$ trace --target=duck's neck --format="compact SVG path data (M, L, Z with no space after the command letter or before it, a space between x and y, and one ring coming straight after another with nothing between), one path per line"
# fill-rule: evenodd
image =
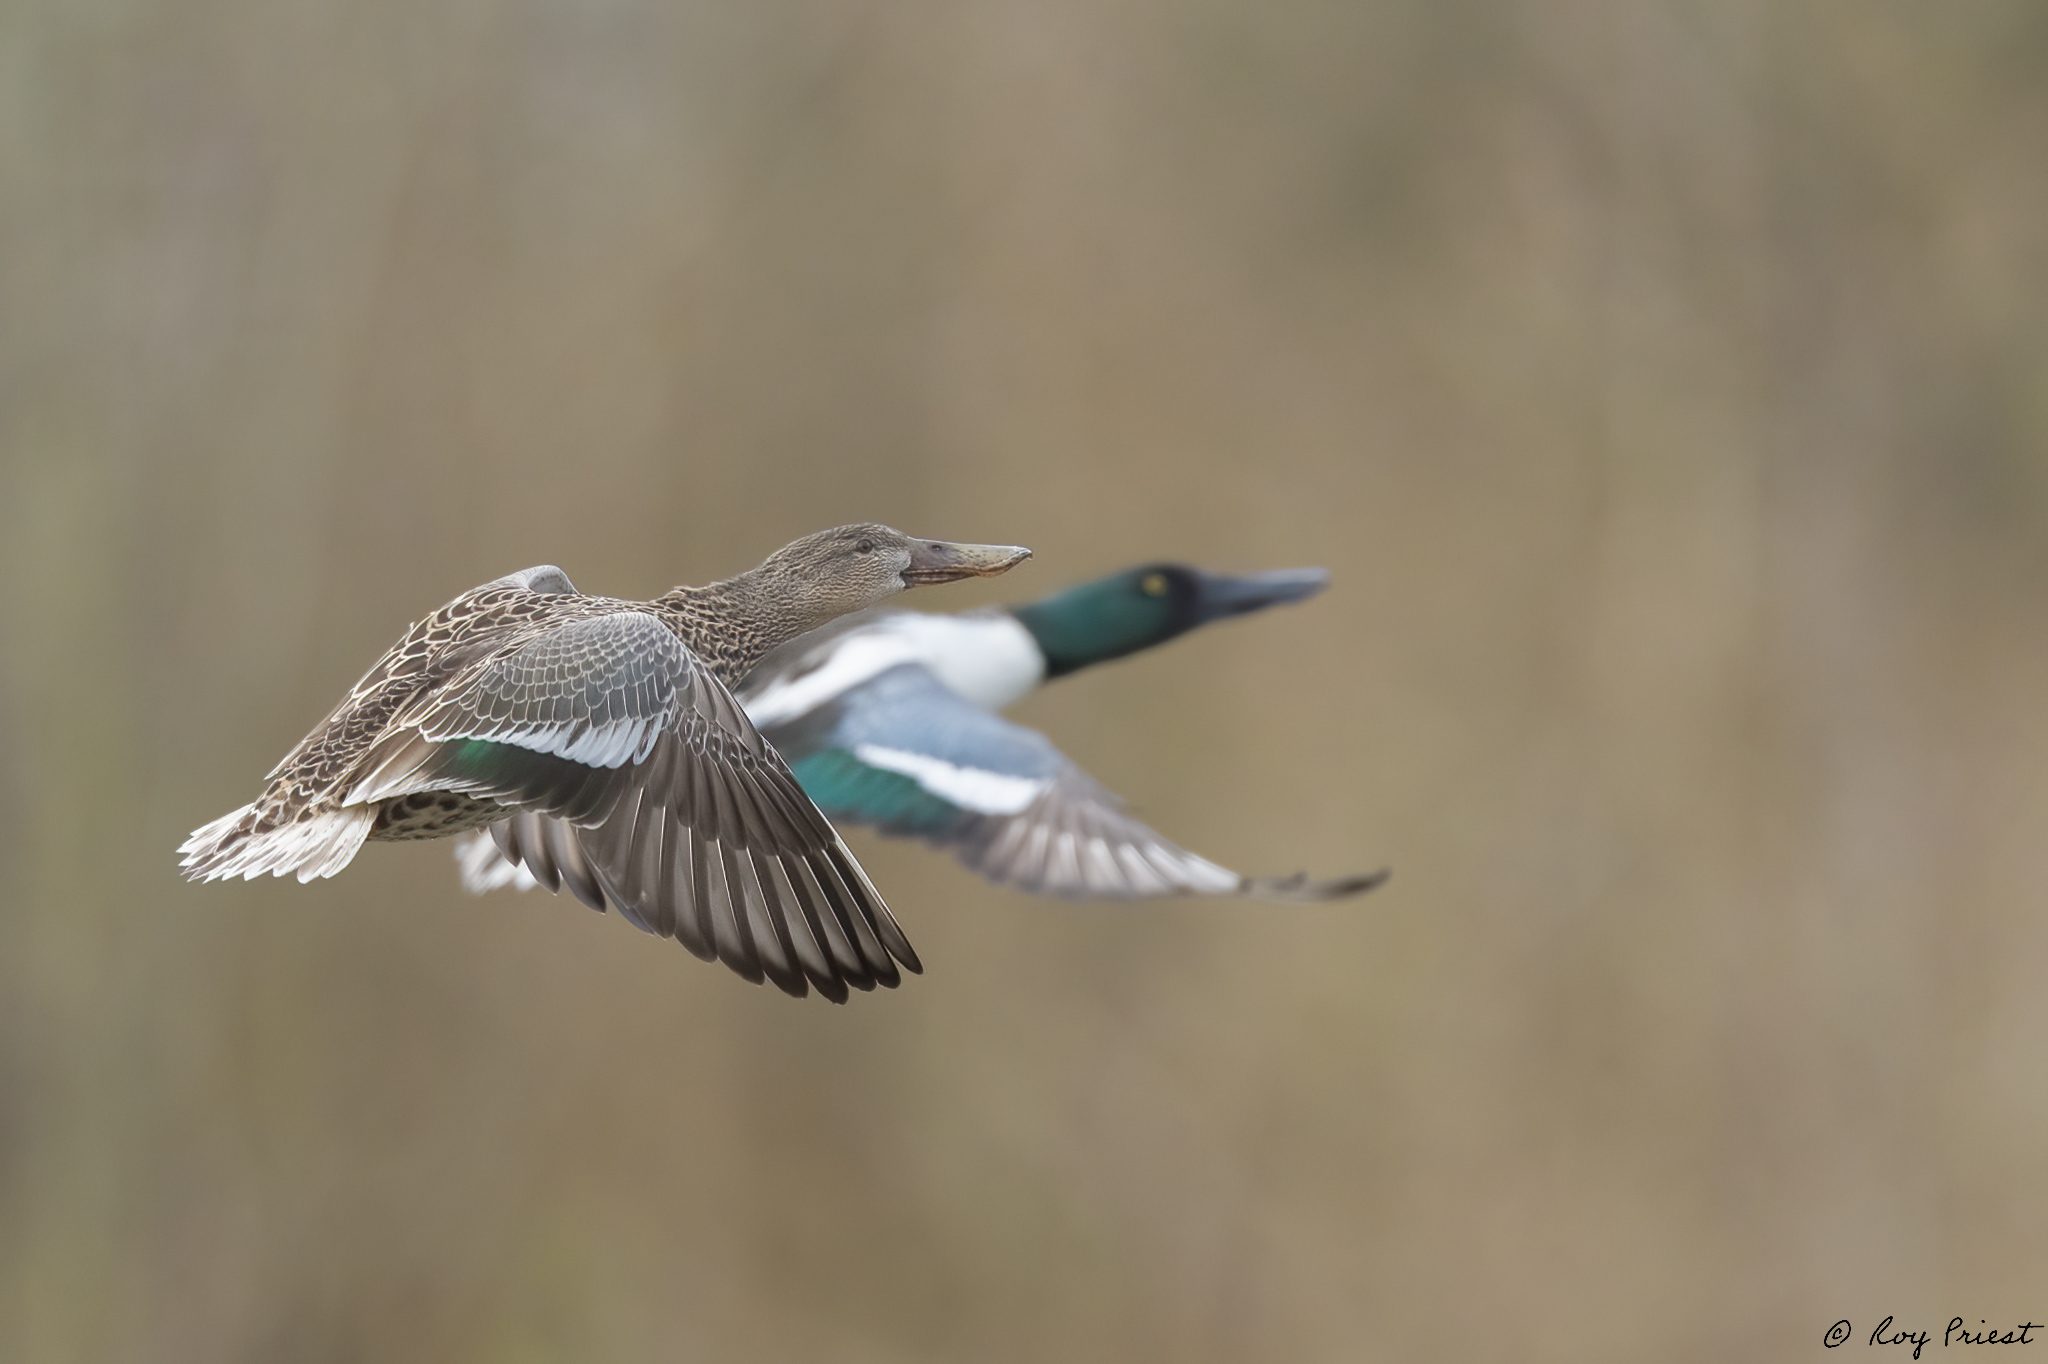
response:
M761 658L778 646L834 618L812 619L819 614L787 589L780 580L758 569L706 586L678 586L653 601L696 655L728 686L736 686Z

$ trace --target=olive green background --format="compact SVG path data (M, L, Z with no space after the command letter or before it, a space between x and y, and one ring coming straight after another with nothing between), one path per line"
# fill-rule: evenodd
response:
M14 0L0 25L0 1355L10 1360L1618 1361L1817 1358L1828 1324L2012 1322L2048 1313L2048 621L2048 6L1755 0L1630 5L1042 0L1011 5L660 0ZM1395 869L1385 891L1341 907L1055 905L997 891L920 848L856 838L929 974L844 1008L784 999L566 902L461 894L444 845L373 847L332 883L186 886L172 852L187 830L235 805L409 619L489 576L557 561L586 589L632 595L737 571L798 532L862 518L1039 551L1008 580L921 594L930 609L1005 600L1155 557L1230 569L1326 564L1329 593L1059 685L1019 708L1171 835L1247 871Z

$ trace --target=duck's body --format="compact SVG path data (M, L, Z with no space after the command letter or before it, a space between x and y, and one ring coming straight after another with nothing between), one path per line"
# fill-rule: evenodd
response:
M720 589L681 589L647 602L578 593L562 569L544 564L468 590L414 625L369 670L338 707L275 766L259 799L197 832L186 846L188 875L203 880L294 874L302 882L339 873L363 841L433 839L488 825L506 817L505 802L472 794L467 776L445 773L450 784L398 790L412 783L387 771L392 741L421 733L420 701L451 696L553 632L575 626L563 638L593 635L612 641L598 652L621 651L620 666L633 666L622 651L666 652L654 626L679 643L689 661L729 687L777 641L722 609Z
M196 831L183 847L185 874L197 880L291 874L303 881L337 874L368 840L441 837L495 825L506 856L599 909L612 905L633 923L798 995L813 985L829 997L897 982L896 963L916 971L917 959L857 863L728 690L774 646L907 585L1003 571L1023 557L1023 550L911 541L884 527L852 526L796 542L747 575L642 601L581 594L559 569L544 565L469 590L410 628L330 714L277 765L259 799Z
M1246 877L1176 845L1125 812L1120 802L1037 732L1004 719L997 713L1053 678L1163 643L1202 624L1313 594L1327 578L1317 570L1226 578L1175 565L1153 565L1109 576L1031 605L946 616L895 609L863 613L769 653L738 690L750 718L788 759L809 796L835 818L931 841L997 883L1056 896L1128 900L1173 895L1252 895L1284 899L1325 899L1370 889L1384 873L1325 882ZM474 839L461 848L465 884L479 891L522 879L484 839Z

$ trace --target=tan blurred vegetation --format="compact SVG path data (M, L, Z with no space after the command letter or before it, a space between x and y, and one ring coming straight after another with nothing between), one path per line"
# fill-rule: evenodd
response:
M1592 1360L1809 1358L1836 1317L1917 1319L2041 1317L2048 1206L2048 630L2048 8L2037 3L1333 4L274 3L29 0L0 10L0 523L8 584L0 691L0 1356L10 1360ZM188 887L173 872L181 835L234 804L408 619L485 577L553 560L589 589L639 594L736 570L798 531L860 517L1039 549L1019 575L921 605L999 601L1154 556L1232 568L1328 564L1329 595L1058 686L1022 708L1171 834L1253 871L1394 865L1392 886L1353 908L1060 906L997 892L917 848L857 840L930 967L895 996L798 1005L562 902L461 896L444 846L375 847L331 884Z

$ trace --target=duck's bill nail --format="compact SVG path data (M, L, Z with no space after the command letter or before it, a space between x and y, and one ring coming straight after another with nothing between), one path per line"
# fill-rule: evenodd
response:
M1031 556L1030 549L1017 546L971 544L930 540L912 541L910 564L902 571L905 582L913 585L951 582L971 577L986 577L1002 574Z
M1329 571L1319 568L1280 570L1243 575L1202 574L1199 581L1195 606L1202 619L1213 619L1256 611L1272 606L1302 600L1319 592L1329 583Z

